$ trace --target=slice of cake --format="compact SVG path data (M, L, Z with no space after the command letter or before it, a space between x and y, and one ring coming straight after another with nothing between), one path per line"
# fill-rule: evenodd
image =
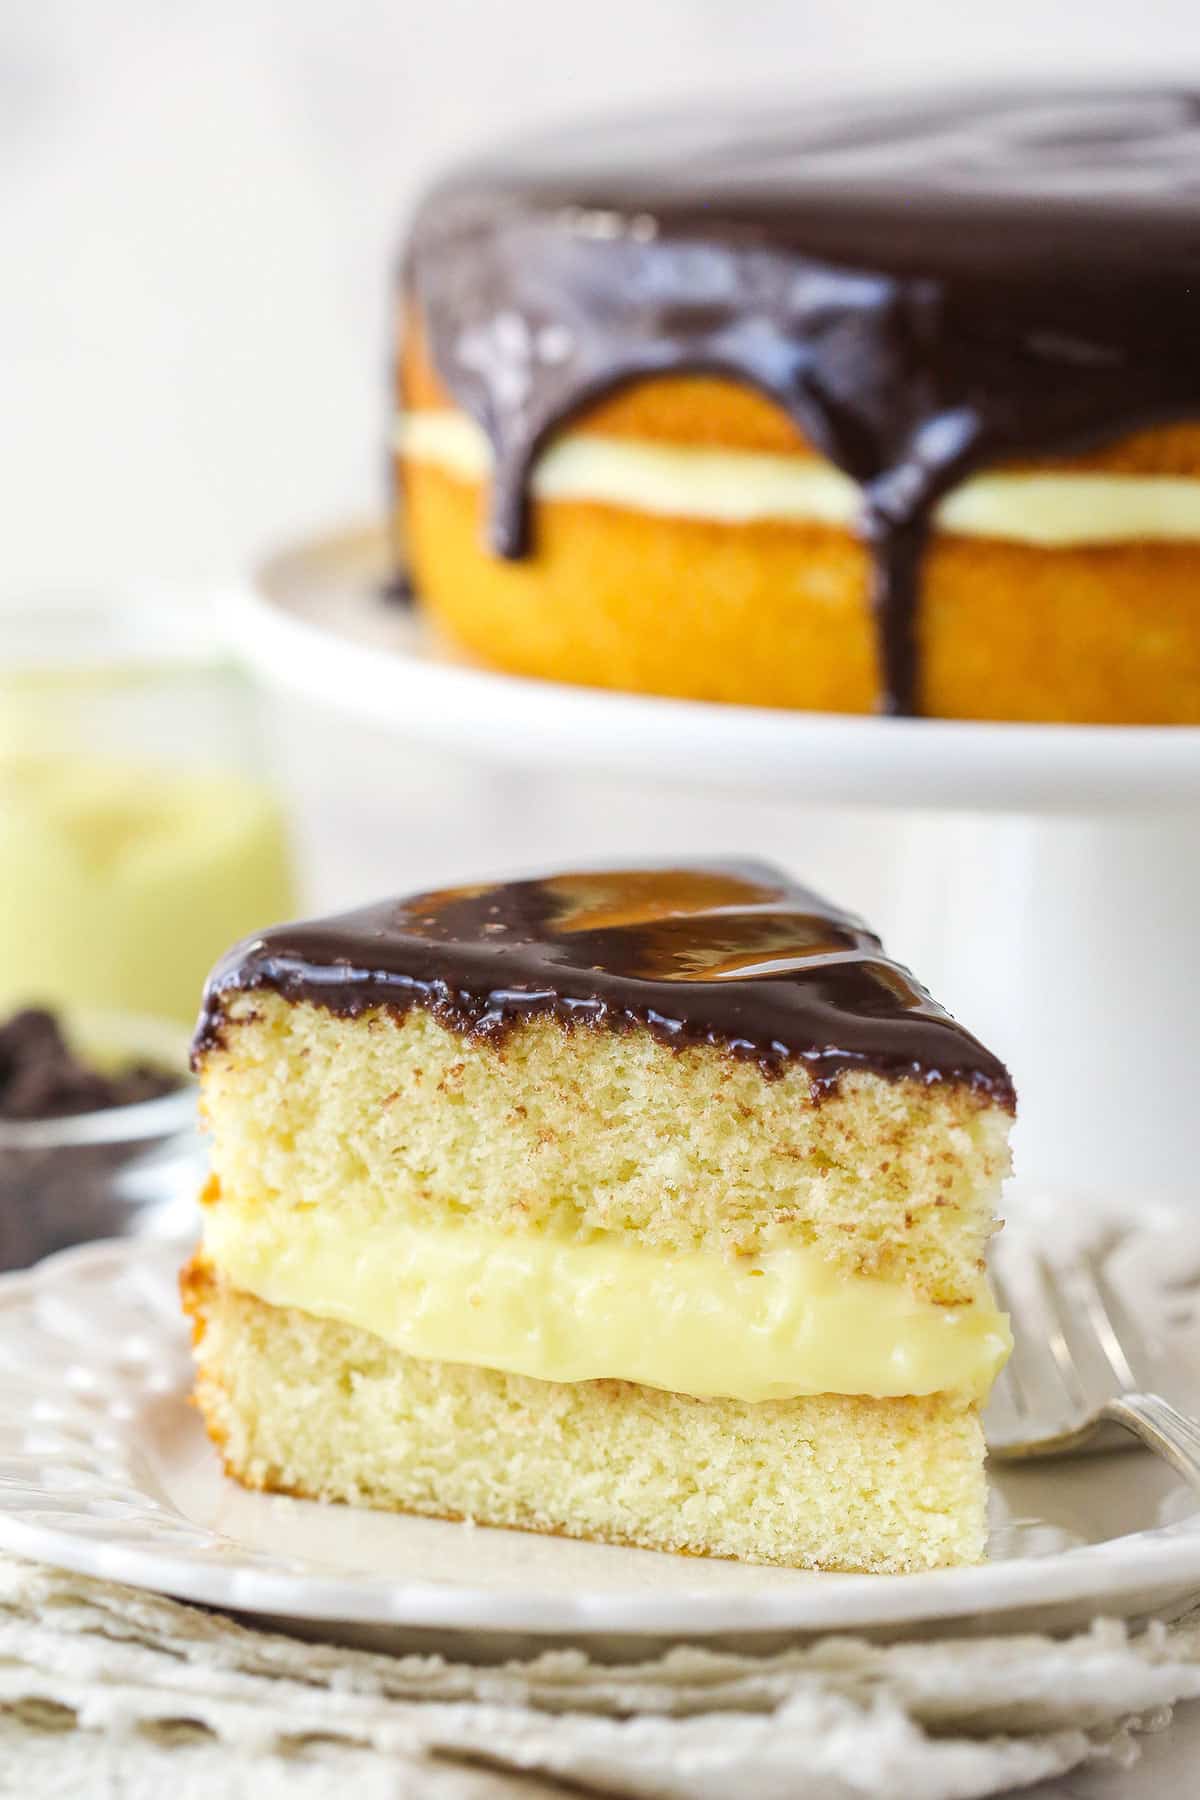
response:
M183 1277L197 1344L197 1398L230 1473L251 1487L668 1550L820 1568L904 1571L978 1560L985 1545L984 1447L978 1412L1010 1344L983 1274L1015 1100L1005 1068L927 996L863 925L769 867L720 865L569 874L422 894L326 921L282 927L236 948L211 978L195 1051L214 1151L202 1247Z

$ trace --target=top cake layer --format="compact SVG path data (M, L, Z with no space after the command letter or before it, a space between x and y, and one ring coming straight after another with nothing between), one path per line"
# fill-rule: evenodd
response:
M922 95L902 102L759 109L742 116L711 108L533 139L454 173L433 190L416 219L405 278L441 381L492 440L492 543L502 555L524 553L529 471L549 433L618 383L683 370L729 375L781 405L809 441L862 487L861 529L872 546L881 673L889 710L912 711L918 684L915 617L920 557L937 503L965 477L996 461L1085 450L1146 426L1200 415L1200 341L1194 327L1194 295L1200 275L1200 95L1163 91Z
M701 867L590 872L444 890L374 905L330 920L282 926L234 948L210 979L197 1040L198 1053L221 1039L224 994L264 987L350 1017L381 1005L400 1012L419 1005L463 1033L492 1037L535 1015L620 1030L641 1026L671 1045L712 1044L758 1062L771 1075L796 1062L807 1069L818 1095L850 1070L974 1087L1011 1110L1014 1090L1004 1066L930 998L861 922L764 864L715 864Z

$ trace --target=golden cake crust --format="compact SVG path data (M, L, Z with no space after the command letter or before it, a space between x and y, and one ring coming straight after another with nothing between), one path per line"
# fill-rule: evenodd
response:
M533 502L533 554L507 563L484 547L482 488L410 458L400 458L405 538L418 592L433 621L473 656L517 673L602 687L807 710L863 713L876 708L878 683L866 550L847 529L779 521L731 524L642 513L612 505L560 499ZM994 539L939 534L925 558L919 621L922 711L944 717L1075 722L1176 724L1200 721L1200 543L1150 541L1048 549ZM673 376L628 385L571 422L562 437L600 433L643 441L813 456L815 452L779 408L755 392L715 377ZM1027 470L1195 476L1200 472L1200 423L1141 431L1086 455L1013 464ZM411 335L400 367L402 403L412 409L453 408L415 333Z

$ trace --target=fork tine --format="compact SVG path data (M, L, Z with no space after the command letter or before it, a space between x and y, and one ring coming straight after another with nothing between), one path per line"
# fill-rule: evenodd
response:
M1078 1307L1089 1323L1095 1339L1118 1387L1125 1392L1136 1388L1137 1380L1114 1320L1112 1308L1100 1280L1097 1270L1087 1258L1081 1256L1063 1267L1062 1274L1069 1284Z
M1105 1263L1102 1244L1079 1250L1072 1258L1052 1259L1024 1243L995 1257L991 1271L998 1301L1013 1317L1015 1348L1009 1367L1000 1375L985 1420L989 1450L1001 1463L1127 1447L1139 1440L1172 1465L1200 1490L1200 1421L1188 1419L1159 1394L1157 1382L1138 1371L1144 1357L1161 1365L1161 1351L1127 1304Z
M1092 1414L1117 1395L1137 1390L1138 1383L1126 1345L1088 1252L1082 1252L1053 1263L1042 1261L1042 1278L1047 1295L1055 1309L1064 1350L1059 1352L1072 1360L1079 1405L1085 1413Z
M1034 1257L1035 1284L1042 1310L1042 1326L1050 1352L1073 1410L1080 1413L1088 1410L1089 1401L1069 1334L1071 1321L1069 1309L1064 1304L1064 1296L1053 1269L1041 1255Z
M992 1277L997 1296L1013 1323L1014 1350L1004 1373L1010 1383L1017 1412L1026 1420L1042 1428L1081 1408L1077 1385L1072 1387L1069 1378L1073 1366L1058 1324L1047 1298L1044 1283L1035 1258L1022 1259L1021 1280L1016 1269L993 1268Z
M1095 1275L1115 1333L1119 1340L1136 1388L1155 1387L1164 1376L1170 1382L1172 1372L1166 1365L1170 1362L1159 1330L1157 1315L1150 1319L1134 1311L1111 1274L1109 1260L1096 1257L1094 1261Z

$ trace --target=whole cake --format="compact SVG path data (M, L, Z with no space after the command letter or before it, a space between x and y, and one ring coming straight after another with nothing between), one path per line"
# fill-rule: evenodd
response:
M319 923L283 926L236 948L212 975L195 1049L214 1155L202 1246L183 1278L196 1335L199 1403L231 1473L252 1487L667 1550L833 1569L909 1570L978 1560L985 1545L984 1447L978 1412L1010 1343L983 1274L1014 1104L1005 1068L927 996L861 923L766 866L721 865L580 873L422 894Z
M508 670L588 684L786 707L1000 719L1177 723L1200 718L1200 92L1169 90L974 93L862 104L765 106L739 116L711 107L516 143L447 175L420 206L403 265L396 440L399 524L417 597L429 616L466 651Z

